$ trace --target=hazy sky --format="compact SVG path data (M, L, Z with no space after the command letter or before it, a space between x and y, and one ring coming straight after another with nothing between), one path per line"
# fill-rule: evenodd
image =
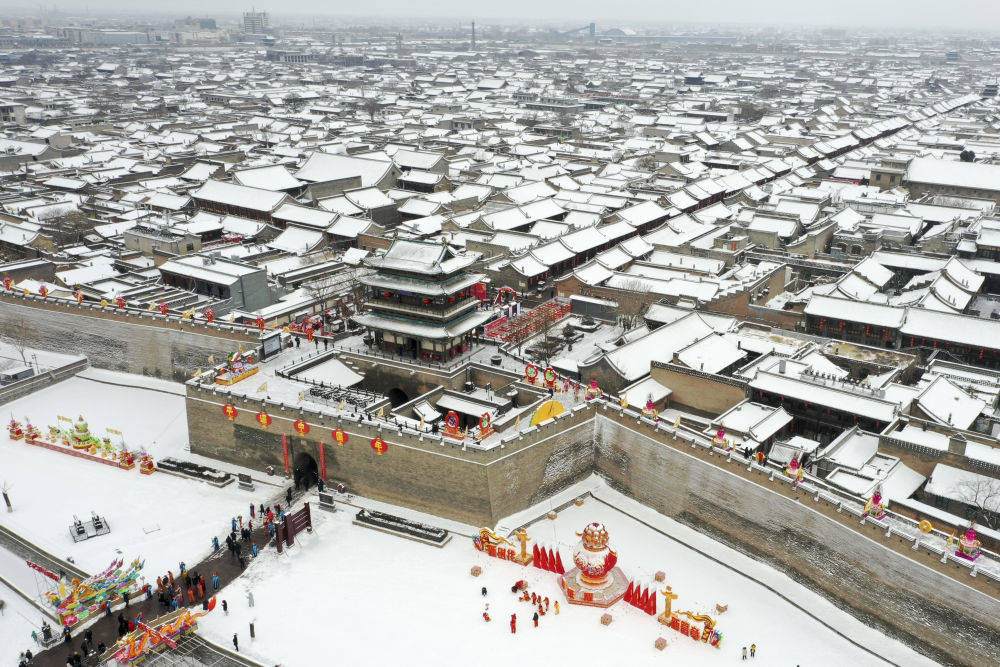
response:
M621 25L640 27L643 21L655 23L676 22L740 22L885 27L972 28L991 32L1000 29L1000 0L774 0L471 0L367 0L363 2L347 2L343 0L172 0L167 3L149 3L126 0L0 0L0 14L4 5L34 12L39 5L49 8L54 5L61 11L80 11L135 10L204 15L239 12L253 5L277 15L293 13L451 18L457 22L477 18L484 21L498 17L517 22L560 20L569 25L583 25L593 20L606 27Z

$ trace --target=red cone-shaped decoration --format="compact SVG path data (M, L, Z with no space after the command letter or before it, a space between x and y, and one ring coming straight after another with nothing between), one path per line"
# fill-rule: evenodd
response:
M560 553L556 550L555 567L555 572L561 575L565 575L565 570L561 558Z
M537 569L541 567L539 555L539 548L536 543L533 547L533 555L532 562Z
M553 572L557 572L556 562L555 558L555 554L552 548L547 549L547 557L548 567L549 571Z
M632 604L634 595L634 587L631 581L628 586L623 599L627 603Z
M547 555L545 547L538 549L539 559L540 562L536 565L540 568L544 570L550 570Z

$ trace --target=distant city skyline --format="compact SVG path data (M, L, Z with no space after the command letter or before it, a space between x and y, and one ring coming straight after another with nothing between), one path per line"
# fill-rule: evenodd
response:
M973 29L979 31L994 31L1000 24L1000 3L981 0L886 0L878 4L861 0L846 0L828 5L790 0L766 0L750 3L740 0L717 0L702 4L671 3L630 0L614 3L613 11L607 2L558 0L539 3L526 0L510 0L498 5L481 4L473 7L455 0L415 3L404 0L375 0L365 3L329 3L322 0L296 0L280 3L237 0L175 0L166 8L154 13L143 7L141 13L210 15L214 13L237 14L254 8L277 16L303 14L376 18L422 18L457 21L477 19L529 24L535 21L540 23L563 22L567 24L597 22L606 27L628 26L641 31L644 24L693 23L803 25L915 29ZM16 0L0 13L41 14L55 8L60 12L136 12L137 5L129 0L65 0L49 3L22 2Z

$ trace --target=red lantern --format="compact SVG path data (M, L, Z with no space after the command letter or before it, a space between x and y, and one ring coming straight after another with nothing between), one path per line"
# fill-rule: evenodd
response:
M238 414L238 411L233 404L225 404L222 409L223 412L230 421L234 420Z
M371 440L371 446L374 451L375 450L376 454L380 456L384 454L387 449L387 445L383 439L377 437Z
M294 429L301 435L305 435L309 432L310 428L308 424L301 419L297 419L293 424Z
M215 311L210 308L203 312L203 314L206 319L209 323L213 322L215 315Z
M12 291L13 286L13 282L12 278L8 277L4 277L3 282L3 284L6 290L11 291Z
M126 305L126 301L122 296L121 298L120 296L116 298L116 303L119 309L124 309Z
M348 434L339 428L331 432L335 442L340 446L342 446L348 442Z
M256 421L260 424L266 428L269 427L273 420L265 411L261 411L256 414Z
M168 311L168 307L166 303L161 303L157 306L159 310L162 315L166 315Z

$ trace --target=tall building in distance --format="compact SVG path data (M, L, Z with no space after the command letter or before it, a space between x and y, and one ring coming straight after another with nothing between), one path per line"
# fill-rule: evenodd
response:
M250 34L260 34L266 32L269 27L269 18L266 12L249 11L243 13L243 32Z

